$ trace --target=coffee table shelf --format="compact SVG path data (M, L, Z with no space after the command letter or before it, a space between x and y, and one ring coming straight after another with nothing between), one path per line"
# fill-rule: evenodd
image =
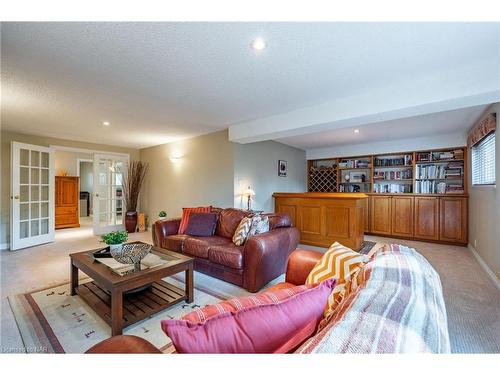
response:
M126 327L150 316L182 301L186 300L186 295L183 290L162 280L153 283L150 287L143 291L131 294L123 294L123 321L122 326ZM101 318L111 325L111 294L96 284L92 281L78 286L76 292Z

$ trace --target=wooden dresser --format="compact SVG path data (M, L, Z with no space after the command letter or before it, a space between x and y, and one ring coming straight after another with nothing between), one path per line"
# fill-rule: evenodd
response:
M79 177L61 176L55 176L55 229L78 227L80 226L79 221L79 212L78 208L79 202Z

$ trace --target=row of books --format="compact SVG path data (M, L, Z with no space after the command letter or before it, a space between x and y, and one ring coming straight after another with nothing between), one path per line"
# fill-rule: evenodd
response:
M410 193L412 192L412 188L411 184L383 184L375 183L373 189L375 194L376 193Z
M424 152L416 154L416 161L424 162L429 161L449 160L452 159L463 160L464 154L462 149L457 149L452 151L430 152Z
M370 168L370 163L368 160L364 160L355 159L351 160L343 160L337 165L341 168Z
M434 179L457 178L461 178L463 175L463 163L449 163L448 165L444 164L434 165L417 165L415 171L417 179Z
M412 155L408 154L409 155L404 155L403 157L397 158L375 158L374 161L374 165L377 166L411 166L412 164Z
M426 180L428 181L417 181L415 184L415 193L420 194L432 194L459 193L463 193L464 189L463 184L459 183L451 183L432 181Z
M355 192L353 193L360 192L370 192L369 189L369 185L365 185L345 184L340 184L338 188L339 190L339 192Z
M379 180L397 180L412 179L412 170L410 169L405 169L407 170L393 171L374 171L374 179Z

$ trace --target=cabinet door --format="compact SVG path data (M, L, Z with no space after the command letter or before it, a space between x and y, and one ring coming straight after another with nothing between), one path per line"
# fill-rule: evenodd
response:
M371 197L367 197L369 198L364 199L362 205L363 205L364 225L364 232L369 233L370 231L370 205Z
M60 206L65 207L78 207L78 178L64 178L64 177L60 179L60 186L59 184L60 192Z
M392 199L392 235L399 236L412 237L414 233L414 227L413 223L414 213L414 197L394 196Z
M371 196L371 210L370 214L371 218L371 233L375 233L379 234L390 235L391 233L391 196Z
M440 200L440 224L439 239L442 241L446 241L463 243L467 242L467 198L449 197L442 197Z
M439 201L437 197L415 197L414 231L414 235L416 238L438 240L439 238Z

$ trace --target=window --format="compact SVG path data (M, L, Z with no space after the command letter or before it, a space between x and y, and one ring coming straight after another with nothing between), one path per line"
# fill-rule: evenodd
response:
M495 132L492 132L475 145L472 148L472 185L480 185L495 184Z

